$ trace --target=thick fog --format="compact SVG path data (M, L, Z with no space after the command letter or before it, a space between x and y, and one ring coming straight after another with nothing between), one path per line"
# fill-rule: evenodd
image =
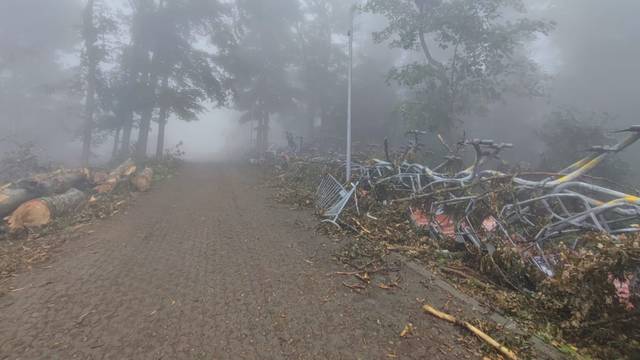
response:
M260 125L265 112L269 129L268 144L284 143L286 130L300 136L343 144L347 109L347 86L349 3L336 0L193 1L91 0L97 65L90 162L96 164L110 161L114 154L115 138L121 141L124 131L122 119L132 117L131 147L135 147L147 116L150 120L147 154L155 154L159 121L166 112L167 123L164 150L183 142L188 159L207 160L245 152L250 148L251 135ZM540 132L560 113L582 125L598 126L607 131L639 123L637 118L640 77L640 23L636 18L640 5L636 0L601 1L597 0L527 0L525 14L506 6L497 23L525 18L546 23L546 31L531 31L532 37L518 40L509 56L519 58L526 66L529 83L535 83L536 94L509 88L490 100L470 98L466 102L481 102L479 107L466 107L450 127L452 139L459 136L486 137L517 144L507 158L536 166L549 150ZM43 159L73 164L80 163L87 108L88 47L86 30L87 0L5 0L0 5L0 152L10 151L19 144L33 142ZM375 1L359 1L364 7L355 12L353 102L354 137L357 144L380 143L385 136L401 143L404 131L417 127L439 132L428 120L408 120L400 116L403 102L420 100L419 92L389 76L391 69L425 61L418 45L411 49L393 45L397 34L374 42L374 34L390 25L384 11L375 12ZM158 87L150 92L161 99L163 77L136 69L137 77L126 78L131 71L124 59L137 51L157 54L166 51L175 71L165 77L167 94L173 94L170 107L128 108L122 104L148 90L131 84L150 75ZM436 38L428 38L435 58L451 56L452 48L438 48ZM514 84L523 81L516 70L508 75ZM181 48L192 57L177 55ZM414 1L390 0L410 5ZM510 2L495 0L501 6ZM256 103L264 105L258 112Z

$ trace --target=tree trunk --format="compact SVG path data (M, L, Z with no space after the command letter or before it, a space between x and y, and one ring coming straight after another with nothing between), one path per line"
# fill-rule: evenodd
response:
M137 70L138 68L136 60L138 58L136 54L140 51L137 37L134 37L132 42L131 49L123 54L123 71L125 75L126 87L125 93L119 94L119 110L120 122L122 130L120 147L117 159L121 161L131 156L131 136L134 123L133 118L134 113L133 100L134 102L137 86Z
M62 193L73 187L86 185L88 177L86 171L59 171L54 173L37 175L30 178L19 180L14 184L0 188L0 220L8 215L23 203L38 197Z
M268 151L269 147L269 132L270 120L270 116L268 112L264 113L263 125L263 129L262 133L263 137L262 143L263 141L263 152L264 152Z
M122 127L118 127L115 132L111 158L112 162L113 160L114 162L118 155L119 146Z
M308 115L307 124L307 130L306 135L309 139L314 137L315 125L316 116L317 114L315 106L314 106L310 104L307 109L307 117Z
M85 116L83 130L83 146L81 155L81 159L83 166L88 166L90 157L95 108L95 96L97 61L97 57L95 45L97 38L96 30L93 24L94 10L94 0L88 0L85 10L84 15L83 33L84 37L87 60L87 82L85 110Z
M83 170L81 171L57 171L52 173L36 175L33 177L17 181L15 187L17 188L24 189L34 194L34 197L63 193L74 187L81 187L86 186L88 178L88 171Z
M86 197L82 191L73 188L63 194L49 197L45 197L29 201L23 204L15 210L8 220L9 229L13 231L29 228L33 228L49 224L54 218L75 211L84 204Z
M256 132L256 151L259 158L262 154L263 144L263 120L260 116L256 121L257 121Z
M254 126L252 121L250 121L249 124L250 131L249 142L249 147L252 148L254 144Z
M135 155L135 160L137 164L141 164L145 161L147 156L148 142L149 135L153 108L149 107L143 111L140 121L139 131L138 135L138 139L136 144Z
M131 154L131 138L133 127L133 112L129 110L126 113L124 117L123 122L122 139L121 139L119 155L120 160L128 158Z
M165 76L162 81L162 89L163 97L165 97L161 103L161 104L158 122L158 134L156 152L156 158L160 160L163 158L164 152L165 132L168 119L168 106L166 97L166 93L168 90L168 76Z
M159 160L163 160L164 150L165 134L167 122L166 109L165 111L161 110L159 120L158 135L156 151L156 158Z
M149 65L152 69L148 75L148 79L146 93L147 98L141 116L139 128L138 139L136 145L135 160L138 165L142 164L146 161L150 128L154 108L156 104L156 89L158 78L154 70L153 69L159 65L157 63L159 60L158 55L155 53L149 63Z

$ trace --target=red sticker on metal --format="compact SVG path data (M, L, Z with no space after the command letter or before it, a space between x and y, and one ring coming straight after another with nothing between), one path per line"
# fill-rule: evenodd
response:
M411 218L416 227L426 227L430 224L430 219L426 212L420 209L413 210L415 209L410 208L411 216Z
M455 228L455 224L451 217L445 214L439 214L435 216L435 222L439 228L441 233L445 236L450 238L454 237L456 233Z
M489 233L493 232L497 227L498 226L497 221L493 216L489 216L483 221L482 226L485 231Z

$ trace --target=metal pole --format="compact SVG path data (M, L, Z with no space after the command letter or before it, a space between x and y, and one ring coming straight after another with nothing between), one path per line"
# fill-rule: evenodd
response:
M354 28L355 6L351 8L350 17L349 42L349 57L348 80L348 105L347 128L347 138L346 161L346 182L351 181L352 147L352 83L353 61L353 46Z

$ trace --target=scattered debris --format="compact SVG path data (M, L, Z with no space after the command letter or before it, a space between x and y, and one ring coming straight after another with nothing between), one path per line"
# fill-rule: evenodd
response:
M509 359L514 360L518 359L517 355L512 351L499 343L491 337L479 329L468 322L459 320L452 316L443 312L439 311L427 304L423 305L423 310L427 313L432 315L438 318L449 322L465 328L472 332L475 335L500 352L504 356Z
M403 329L400 334L400 337L403 338L408 337L413 334L414 330L414 326L412 323L408 323Z
M80 169L74 170L60 169L44 173L36 172L44 168L37 166L31 166L32 172L25 170L19 173L21 177L13 176L11 183L0 186L0 219L5 217L6 225L0 227L0 279L7 279L20 268L33 266L48 259L50 250L72 238L93 232L82 229L96 220L110 217L125 211L126 207L135 199L135 191L147 191L152 183L171 177L181 163L179 158L171 152L161 161L153 161L139 174L135 174L136 166L129 159L112 171L97 169ZM0 294L7 291L0 289Z
M605 152L597 151L557 173L512 173L480 169L501 151L512 146L487 140L465 140L464 144L473 148L477 158L472 166L458 172L438 172L423 165L404 162L386 162L374 159L353 164L355 195L342 206L340 213L340 229L323 227L322 231L337 239L345 239L345 232L353 236L336 254L337 259L363 273L373 274L372 269L389 267L385 259L389 252L398 252L423 262L461 286L462 290L485 300L489 304L519 319L532 331L548 334L549 342L572 343L587 355L606 358L617 358L640 352L640 328L637 321L610 321L615 319L634 318L640 303L640 197L605 188L589 181L597 181L586 173L606 157L621 151L640 138L640 127L632 127L627 138ZM280 162L271 167L280 202L310 208L309 198L324 178L338 179L344 176L344 162L327 157L308 157L298 154L284 164ZM384 289L393 281L384 281L379 288ZM447 158L461 160L453 154Z

